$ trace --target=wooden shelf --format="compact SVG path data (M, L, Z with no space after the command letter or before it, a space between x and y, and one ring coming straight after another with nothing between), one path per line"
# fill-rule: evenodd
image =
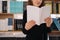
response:
M1 32L23 32L21 31L16 31L12 30L10 31L6 30L4 31L0 31Z
M44 0L47 1L53 1L51 0ZM52 0L55 1L60 1L60 0Z
M51 33L47 33L51 36L53 36L60 35L60 31L52 31Z
M53 1L51 0L44 0L47 1Z
M7 13L3 14L4 13L0 14L0 19L7 18L13 18L15 16L12 14L5 14Z

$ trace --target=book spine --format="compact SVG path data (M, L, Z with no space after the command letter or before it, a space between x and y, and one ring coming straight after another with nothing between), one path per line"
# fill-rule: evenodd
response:
M21 30L23 28L22 23L22 19L14 19L14 26L15 28L13 29L17 30Z
M0 13L2 13L2 1L0 1Z
M7 13L7 1L2 1L2 13Z
M58 6L59 10L59 15L60 13L60 3Z

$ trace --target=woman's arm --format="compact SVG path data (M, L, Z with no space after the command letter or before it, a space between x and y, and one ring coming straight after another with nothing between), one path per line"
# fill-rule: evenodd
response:
M34 20L32 20L28 22L27 21L27 15L26 10L23 15L23 33L27 34L28 33L32 30L30 29L34 29L32 28L36 25Z
M47 32L51 32L51 28L54 26L55 28L56 26L53 21L52 18L49 17L45 19L46 24Z
M54 25L52 18L49 17L45 19L46 25L47 32L51 32L51 29L49 29L53 26L51 25Z
M25 29L25 25L27 21L27 12L25 10L23 13L23 31L22 29L23 33L27 34L28 31Z

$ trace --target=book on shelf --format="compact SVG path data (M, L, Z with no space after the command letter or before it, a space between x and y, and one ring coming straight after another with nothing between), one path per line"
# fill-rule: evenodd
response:
M45 6L50 6L51 8L50 12L51 11L50 13L52 13L52 3L45 3Z
M12 18L8 18L8 25L13 25L13 19Z
M60 2L58 5L59 11L59 15L60 13Z
M22 24L23 22L22 23L23 19L14 19L14 29L17 30L22 30L23 26Z
M0 31L8 30L7 24L8 22L7 23L8 19L0 19Z
M38 26L39 25L42 23L45 23L44 19L45 19L50 16L50 12L51 8L50 6L45 6L41 7L41 8L29 5L27 7L27 22L31 20L34 20Z
M2 13L2 1L0 1L0 13Z
M57 27L54 27L60 31L60 22L59 24L60 18L53 18L54 22L56 26ZM53 27L52 26L52 28L53 28Z
M2 1L2 13L7 13L7 1Z
M13 30L13 19L12 18L8 18L8 30Z
M6 18L4 19L0 19L0 31L4 31L13 30L13 25L12 18Z
M56 3L56 10L55 8L56 14L59 14L59 3Z

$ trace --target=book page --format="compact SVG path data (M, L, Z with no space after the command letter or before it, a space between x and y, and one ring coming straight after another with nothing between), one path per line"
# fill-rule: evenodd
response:
M37 23L36 24L40 25L40 18L41 14L40 16L41 9L38 9L40 8L33 6L29 6L28 4L27 9L27 22L33 20Z
M50 6L44 6L43 8L42 6L42 11L40 21L41 23L45 23L45 21L44 20L48 17L50 17L50 10L51 10Z
M0 30L3 31L8 30L8 29L7 22L8 24L8 19L0 19Z

